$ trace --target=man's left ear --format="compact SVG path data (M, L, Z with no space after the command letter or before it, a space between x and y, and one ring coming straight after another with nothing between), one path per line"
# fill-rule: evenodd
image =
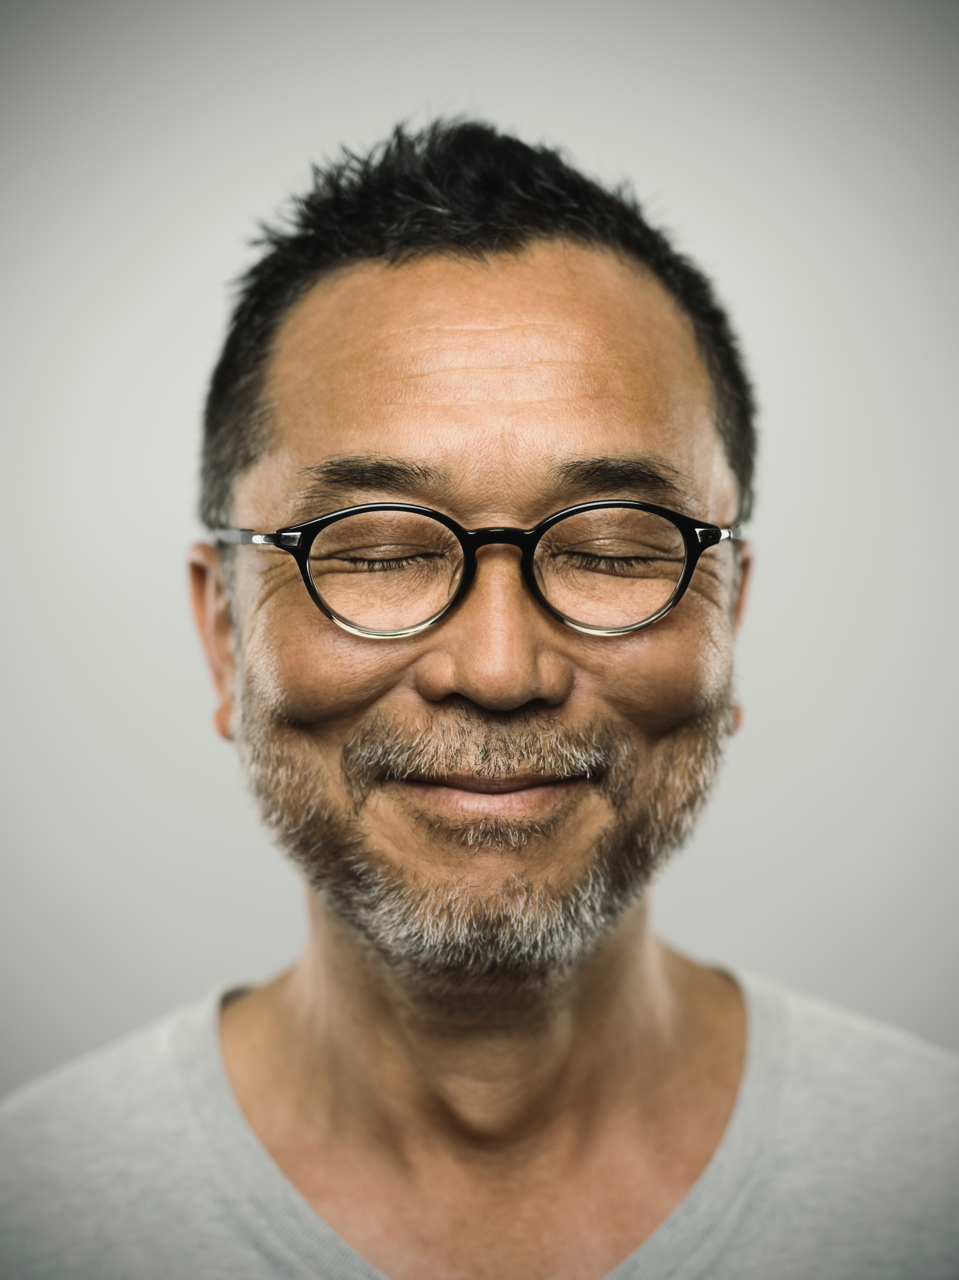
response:
M735 553L737 557L737 573L731 611L734 634L738 633L745 611L752 571L753 555L751 543L747 540L742 540L735 543Z
M737 576L735 581L731 612L733 633L737 634L743 618L748 594L753 560L751 544L745 539L735 544L737 560ZM734 702L732 710L733 718L733 732L739 732L743 721L743 708L737 697Z
M219 702L213 716L214 727L222 737L229 740L233 737L234 692L235 684L234 631L230 598L227 590L219 547L204 543L198 543L191 547L188 557L193 613Z

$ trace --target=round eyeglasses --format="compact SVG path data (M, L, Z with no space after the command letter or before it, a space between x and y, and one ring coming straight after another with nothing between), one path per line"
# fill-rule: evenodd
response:
M599 501L574 506L555 513L530 530L504 527L469 530L439 511L402 503L375 503L350 507L268 534L246 529L218 529L213 532L220 543L280 548L294 557L312 601L336 624L352 634L374 638L396 638L414 635L440 622L466 596L477 570L476 550L487 545L511 545L520 549L523 580L538 603L562 624L587 635L614 636L647 628L670 612L682 598L705 549L741 537L738 526L722 528L652 504L635 501Z

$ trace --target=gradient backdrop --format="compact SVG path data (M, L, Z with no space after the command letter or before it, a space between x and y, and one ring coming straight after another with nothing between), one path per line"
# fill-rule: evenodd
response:
M924 2L724 0L438 3L170 0L163 4L36 0L3 4L0 106L3 186L2 347L3 695L0 1090L114 1037L223 980L257 980L288 963L302 940L298 883L255 822L229 749L209 728L212 699L187 615L183 553L197 529L193 515L199 415L205 380L224 330L229 282L249 259L255 224L307 181L309 160L380 139L397 120L464 112L566 148L583 168L609 182L628 176L651 214L714 275L745 341L761 398L763 437L753 599L741 644L739 684L747 715L718 794L697 836L655 891L663 934L696 955L746 966L959 1049L956 774L957 540L957 66L959 6Z

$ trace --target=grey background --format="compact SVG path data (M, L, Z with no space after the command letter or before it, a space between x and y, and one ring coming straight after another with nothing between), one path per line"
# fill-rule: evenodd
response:
M648 209L716 277L750 354L763 410L761 499L752 530L759 558L738 677L747 715L716 799L695 840L656 889L662 932L697 955L742 964L959 1049L956 820L956 239L957 7L924 3L695 2L355 3L349 7L289 0L139 3L34 0L2 7L3 353L2 895L0 899L0 1089L102 1042L225 979L259 979L292 959L304 933L297 881L256 824L228 748L210 729L211 694L187 617L183 551L193 536L198 410L226 317L228 282L249 258L246 240L284 197L305 184L308 160L376 141L397 119L466 111L567 148L582 167L608 181L629 176Z

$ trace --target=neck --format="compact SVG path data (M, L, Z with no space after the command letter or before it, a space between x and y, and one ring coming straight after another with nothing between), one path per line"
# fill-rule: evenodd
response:
M717 1031L716 1023L738 1000L731 983L670 953L651 933L647 898L637 901L582 967L555 980L480 991L442 992L390 969L314 895L310 905L310 935L303 958L290 972L228 1008L224 1017L224 1047L229 1071L248 1116L252 1099L282 1095L304 1121L328 1130L352 1123L366 1130L356 1138L387 1143L398 1150L421 1146L427 1133L460 1146L506 1149L554 1129L557 1119L587 1129L615 1111L624 1095L663 1099L664 1082L680 1088Z

